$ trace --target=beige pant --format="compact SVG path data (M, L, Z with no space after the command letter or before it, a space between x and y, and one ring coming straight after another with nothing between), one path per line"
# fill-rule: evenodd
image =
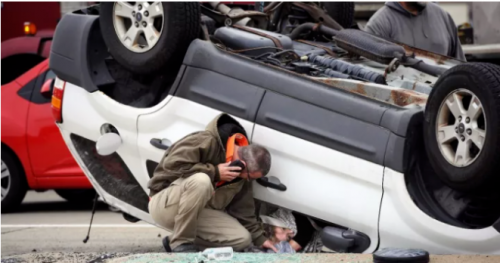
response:
M180 178L174 182L167 188L153 196L149 204L149 212L156 223L173 232L169 238L171 248L174 248L184 243L194 243L201 248L231 246L234 250L239 251L249 246L251 242L251 235L237 220L224 212L211 209L206 207L207 203L211 198L214 190L210 179L208 175L202 173L198 173L187 178Z

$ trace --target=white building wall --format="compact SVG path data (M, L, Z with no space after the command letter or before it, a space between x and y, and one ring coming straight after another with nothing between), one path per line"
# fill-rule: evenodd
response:
M60 3L61 11L61 17L65 14L80 9L84 8L90 5L91 2L62 2Z

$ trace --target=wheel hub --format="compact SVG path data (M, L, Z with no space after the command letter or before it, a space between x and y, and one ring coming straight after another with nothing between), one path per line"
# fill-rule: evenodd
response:
M137 12L135 18L136 16L136 21L140 22L142 19L142 14L139 12Z
M467 89L458 89L451 92L445 99L439 108L436 126L437 127L436 136L439 148L444 158L452 165L456 167L465 167L471 165L477 158L482 150L486 136L486 116L484 115L482 103L476 95Z
M459 134L463 134L465 131L465 125L463 123L459 123L458 126L458 130Z

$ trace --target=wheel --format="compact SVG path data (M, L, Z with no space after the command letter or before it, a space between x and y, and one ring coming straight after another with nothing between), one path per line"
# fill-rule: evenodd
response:
M102 2L100 9L100 21L101 33L111 55L122 65L133 73L144 74L154 73L169 66L175 67L179 66L190 42L198 37L200 28L200 8L198 3L192 2L183 3L177 2Z
M431 164L443 182L454 190L469 191L480 189L494 184L500 180L500 67L492 64L482 63L468 63L453 67L442 75L430 93L425 111L424 134L425 147Z
M2 148L1 155L1 199L2 213L7 212L13 211L20 205L26 194L28 188L26 178L22 168L15 157L10 151L6 151Z
M55 191L59 196L68 201L72 203L79 204L89 204L93 202L95 197L96 193L94 189L56 189Z
M338 23L344 28L348 28L353 25L354 17L354 2L321 2L323 9Z

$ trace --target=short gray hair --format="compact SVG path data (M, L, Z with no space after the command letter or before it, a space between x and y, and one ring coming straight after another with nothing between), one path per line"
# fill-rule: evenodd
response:
M248 173L249 172L261 172L263 177L269 173L271 165L271 156L268 150L262 146L256 145L250 145L248 146L238 148L238 154L241 159L246 163Z

